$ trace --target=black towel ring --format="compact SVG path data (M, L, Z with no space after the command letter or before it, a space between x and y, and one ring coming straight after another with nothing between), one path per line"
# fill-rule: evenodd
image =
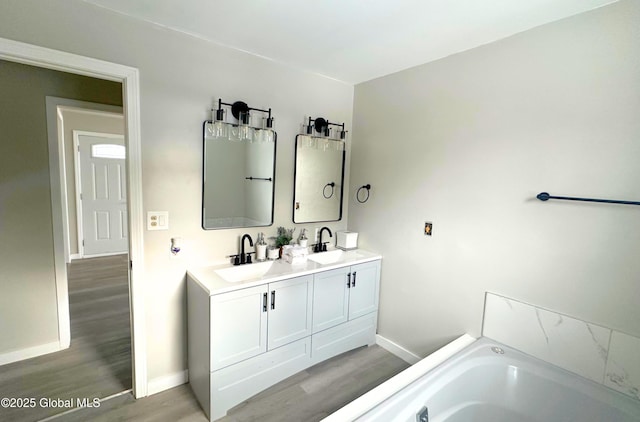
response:
M334 195L335 182L330 182L325 185L323 189L323 194L324 198L329 199ZM331 188L330 194L327 196L326 192L326 188L329 187Z
M359 188L356 194L356 198L359 203L364 203L368 201L370 194L371 185L369 184L365 185L364 185ZM364 189L366 189L366 196L362 201L360 198L360 192Z

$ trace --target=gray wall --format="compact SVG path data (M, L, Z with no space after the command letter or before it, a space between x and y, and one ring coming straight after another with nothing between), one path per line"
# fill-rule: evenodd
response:
M146 231L144 238L145 262L145 307L149 380L160 379L165 376L179 376L186 368L185 274L187 267L221 261L238 250L239 240L244 232L255 236L261 230L267 237L275 235L277 226L293 227L292 218L294 139L306 115L321 116L351 126L353 103L353 86L227 48L147 23L137 21L78 0L47 2L36 0L0 1L0 37L48 47L135 67L140 70L143 199L145 211L169 211L169 231ZM265 228L203 231L201 226L202 122L211 116L210 110L217 96L228 102L241 100L256 108L272 108L278 137L274 226ZM171 237L183 237L183 250L177 258L170 254ZM346 228L346 213L343 221L330 225L332 230Z
M116 105L122 105L121 83L109 82L32 67L0 60L0 138L0 334L0 354L58 341L57 307L54 275L53 244L46 119L45 96L55 96Z
M534 198L542 190L558 195L640 200L640 1L623 1L588 13L552 23L488 45L398 73L355 86L354 127L351 167L351 191L365 183L372 183L371 199L365 204L351 203L348 228L360 232L360 245L383 253L379 333L418 354L425 354L462 333L480 334L484 291L494 292L640 336L640 211L639 207L560 202L542 203ZM423 236L424 221L433 221L433 238Z

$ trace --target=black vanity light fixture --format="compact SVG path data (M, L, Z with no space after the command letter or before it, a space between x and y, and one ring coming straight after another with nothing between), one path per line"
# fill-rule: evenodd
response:
M240 124L247 125L250 123L250 111L256 111L268 114L267 115L264 126L267 129L273 129L273 120L271 108L267 110L250 107L243 101L237 101L233 103L227 103L219 99L218 102L218 107L215 111L215 122L224 122L224 111L223 106L230 107L233 117L237 119Z
M321 117L313 119L309 116L308 122L305 126L305 131L307 135L313 135L314 131L320 133L326 137L331 137L331 130L330 126L335 126L340 127L339 136L340 140L345 140L347 131L345 131L345 123L333 123Z

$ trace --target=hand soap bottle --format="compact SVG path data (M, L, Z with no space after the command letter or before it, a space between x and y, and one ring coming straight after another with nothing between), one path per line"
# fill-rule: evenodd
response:
M265 240L264 239L264 235L263 233L259 233L257 242L256 243L256 260L259 261L265 261L266 259L266 253L267 245Z

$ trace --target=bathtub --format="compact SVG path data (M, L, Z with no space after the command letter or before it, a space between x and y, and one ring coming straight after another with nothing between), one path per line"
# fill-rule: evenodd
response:
M326 422L346 421L482 422L640 422L640 401L636 400L596 383L544 362L486 338L475 339L465 336L437 353L451 357L440 356L436 359L443 362L434 367L433 362L425 364L422 360L323 420ZM432 355L423 361L434 360ZM425 372L426 366L434 369Z

